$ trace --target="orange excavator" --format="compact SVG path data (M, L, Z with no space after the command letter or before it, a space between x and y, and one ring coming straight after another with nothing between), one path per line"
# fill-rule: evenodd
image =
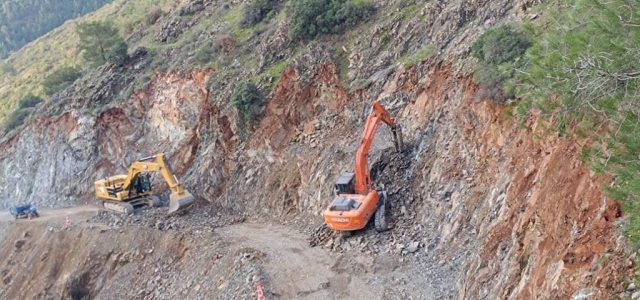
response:
M380 103L376 100L367 119L364 132L357 151L355 165L355 172L343 172L335 184L335 198L323 213L325 223L332 229L340 232L345 236L349 236L354 231L364 228L371 218L375 214L374 222L376 231L381 232L387 230L386 209L386 192L379 193L373 189L367 163L367 157L377 129L381 121L387 124L391 129L395 146L397 152L401 152L403 145L401 128Z

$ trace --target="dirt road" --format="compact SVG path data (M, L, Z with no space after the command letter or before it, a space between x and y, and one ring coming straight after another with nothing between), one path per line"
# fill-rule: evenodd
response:
M45 222L65 220L66 216L68 216L73 220L77 219L81 220L85 220L92 216L97 212L103 208L98 205L83 205L81 206L76 206L64 208L52 209L39 209L38 212L40 216L39 218L35 218L31 220L24 219L20 219L17 221L32 222L36 221L39 222ZM14 217L7 211L0 212L0 222L7 222L14 221Z
M13 240L7 242L4 251L12 257L6 264L13 283L30 285L31 280L45 286L51 279L47 270L59 270L54 266L59 259L66 260L66 251L74 252L75 260L67 265L68 271L110 269L113 262L105 258L103 263L95 259L95 253L132 252L147 253L148 249L164 248L167 253L157 253L157 262L152 256L140 262L147 267L123 268L117 277L108 271L93 280L106 282L104 288L88 288L96 299L119 297L133 297L137 299L164 299L171 295L160 293L151 298L132 296L141 287L156 291L152 278L157 278L157 266L173 253L171 249L191 248L198 249L172 264L171 271L167 270L173 279L164 285L181 287L186 284L183 280L198 272L205 274L210 270L218 270L215 274L234 273L238 266L226 269L221 265L205 265L219 253L239 253L246 249L255 249L265 256L256 262L264 275L266 290L271 299L446 299L433 283L437 282L431 274L423 272L425 268L413 263L410 257L402 257L395 255L366 255L356 251L332 252L316 247L309 247L309 236L289 227L276 224L243 223L216 228L208 238L204 235L188 243L178 236L193 236L189 229L164 231L132 225L112 231L108 229L102 233L95 228L107 225L87 222L102 209L98 206L79 206L61 209L46 209L41 211L41 217L31 220L21 219L16 221L7 213L0 214L0 225L9 228L7 239L24 239L24 230L37 234L27 239L27 244L20 249L13 249ZM75 225L71 231L63 230L55 236L49 236L39 229L43 226L64 227L65 216L70 216ZM43 270L38 277L19 268L9 267L11 260L25 261L27 267ZM228 280L230 285L237 285L245 289L254 286L243 281L246 276L241 274L241 284ZM59 252L59 256L51 257L51 262L36 260L32 257L52 255ZM110 285L122 287L121 294L110 294ZM88 247L76 249L65 240L77 242ZM136 282L119 282L130 276L136 276ZM207 286L206 281L211 279L202 278L202 283L192 283ZM227 254L226 260L233 261L233 255ZM33 292L48 294L51 290L37 291ZM228 299L223 296L212 296L217 299ZM31 254L25 253L23 249L30 249ZM238 287L228 286L230 290Z
M255 224L245 223L221 228L215 231L233 247L252 247L267 254L267 263L263 266L270 280L269 288L283 299L299 299L303 300L322 299L440 299L433 294L431 278L423 276L410 276L416 271L407 260L396 256L368 256L355 252L336 253L317 248L309 247L308 237L290 228L278 225Z

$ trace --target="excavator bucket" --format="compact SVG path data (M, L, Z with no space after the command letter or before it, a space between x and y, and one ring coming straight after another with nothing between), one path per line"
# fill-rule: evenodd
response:
M184 209L188 207L194 202L195 198L195 197L190 194L189 192L185 191L184 192L180 194L172 193L170 196L170 205L168 214L171 214Z

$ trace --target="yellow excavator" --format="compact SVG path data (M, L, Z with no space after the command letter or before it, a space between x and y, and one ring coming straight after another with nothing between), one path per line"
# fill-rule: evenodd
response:
M156 155L140 159L131 164L126 175L116 175L99 180L94 183L95 193L97 198L102 199L102 203L105 208L127 214L133 213L135 207L146 205L153 207L161 206L161 202L159 198L151 193L151 187L150 172L160 172L172 191L170 195L170 205L168 215L192 205L195 199L178 181L172 170L170 165L163 152Z

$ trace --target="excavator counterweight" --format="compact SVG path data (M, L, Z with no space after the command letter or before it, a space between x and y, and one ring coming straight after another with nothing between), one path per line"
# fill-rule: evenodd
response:
M191 205L195 199L178 181L172 169L163 152L153 156L140 159L131 164L126 175L117 175L99 180L94 183L96 197L103 201L103 207L127 214L133 213L135 206L148 205L152 207L156 207L161 205L160 199L156 196L152 195L151 190L150 172L160 172L171 190L170 199L169 214L182 210Z
M370 173L367 166L367 157L377 129L381 121L390 126L396 151L401 152L404 147L401 128L380 103L375 101L365 124L365 129L357 151L355 165L355 172L345 172L341 174L335 185L335 198L323 213L325 223L332 229L346 233L364 228L370 219L375 215L375 229L380 232L387 230L386 213L386 192L379 193L372 188Z

